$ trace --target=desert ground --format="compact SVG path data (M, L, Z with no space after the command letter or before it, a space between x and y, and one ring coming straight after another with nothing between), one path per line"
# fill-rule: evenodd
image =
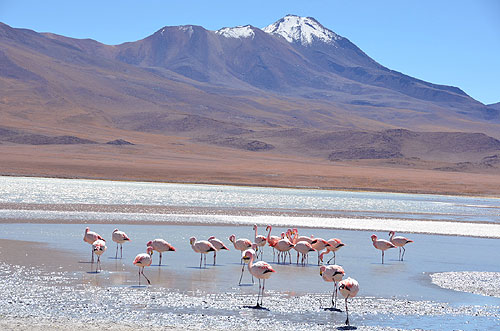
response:
M387 162L378 160L330 161L324 159L291 155L245 151L217 146L191 143L188 139L156 136L156 141L149 140L151 136L138 133L132 140L137 144L132 146L96 145L33 145L5 144L0 145L0 175L8 175L123 180L131 180L188 183L203 183L284 187L299 187L416 193L500 196L500 174L494 169L487 171L467 172L432 170L447 164L403 160Z

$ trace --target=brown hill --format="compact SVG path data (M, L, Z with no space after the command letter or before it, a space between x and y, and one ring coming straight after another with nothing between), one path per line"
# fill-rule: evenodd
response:
M243 31L253 33L252 37L228 37L240 29L209 31L197 26L167 27L140 41L111 46L91 40L80 40L22 29L15 29L0 23L0 139L2 158L0 166L1 173L21 173L19 165L26 161L26 170L42 174L48 169L87 174L101 160L111 168L123 163L135 169L135 164L183 159L179 167L189 169L186 164L194 162L218 164L224 169L226 158L236 157L239 161L219 178L216 166L208 177L229 182L232 174L248 160L265 163L272 158L302 164L352 162L362 166L409 167L495 173L499 169L494 157L499 151L500 126L496 106L483 106L457 88L424 82L387 69L371 59L347 39L339 36L333 44L314 39L312 43L305 45L253 27L242 27ZM30 159L29 145L36 145L39 160ZM86 164L68 162L71 154ZM149 174L146 178L163 179L167 177ZM237 177L246 182L251 173Z

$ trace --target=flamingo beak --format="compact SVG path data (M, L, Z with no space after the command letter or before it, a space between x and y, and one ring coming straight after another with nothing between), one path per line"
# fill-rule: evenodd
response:
M320 269L320 275L321 277L323 273Z

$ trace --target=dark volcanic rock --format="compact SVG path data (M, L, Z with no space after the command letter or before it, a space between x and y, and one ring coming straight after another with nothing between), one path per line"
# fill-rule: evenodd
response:
M109 141L105 144L114 145L136 145L128 141L121 139L115 139L117 140Z
M367 147L368 148L355 148L348 150L336 151L331 153L328 158L332 161L334 160L338 160L367 159L382 159L401 158L404 156L399 151L395 151L379 149Z
M36 134L20 134L11 136L3 140L18 144L39 145L45 145L60 144L64 145L77 144L97 144L97 142L91 140L79 138L75 136L56 136L54 137Z
M272 145L258 140L249 140L241 138L233 137L229 137L222 139L202 139L202 141L217 145L234 148L246 150L251 151L267 151L276 148Z

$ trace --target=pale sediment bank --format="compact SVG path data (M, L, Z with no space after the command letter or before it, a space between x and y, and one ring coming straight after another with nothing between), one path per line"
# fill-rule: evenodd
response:
M63 211L15 210L14 216L6 217L10 210L0 210L0 223L28 223L69 224L82 223L105 224L133 224L156 225L169 225L244 226L256 224L264 227L268 225L283 227L322 228L323 229L353 230L414 233L485 238L500 238L500 224L496 223L474 222L456 222L432 220L419 220L374 218L299 216L295 213L276 216L272 215L224 215L216 213L206 215L184 213L180 214L163 214L120 212L111 212L105 213L97 212Z
M500 298L500 272L491 272L469 271L463 271L461 272L453 272L435 273L430 275L433 283L441 287L453 290Z

